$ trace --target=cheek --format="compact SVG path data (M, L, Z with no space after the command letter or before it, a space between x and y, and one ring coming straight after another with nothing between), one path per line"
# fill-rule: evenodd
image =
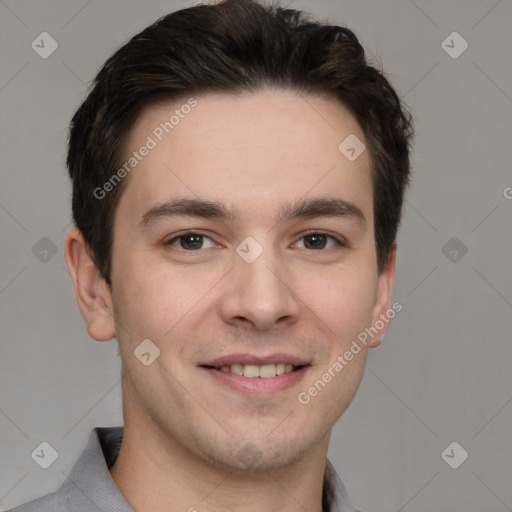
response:
M120 256L117 261L118 265L113 275L114 292L113 297L116 320L124 327L123 340L128 336L131 340L130 345L136 344L147 338L154 340L160 346L168 346L168 340L190 323L205 293L219 279L213 271L205 278L194 278L193 274L184 270L178 270L163 262L159 264L149 251L134 252Z
M310 298L304 301L310 310L321 320L336 339L345 342L349 342L361 332L371 321L376 298L376 279L368 275L354 272L341 271L333 272L321 279L316 280L316 286L303 291L303 295Z
M134 342L139 339L152 338L156 339L172 327L176 320L175 317L179 314L180 294L177 290L180 286L173 277L164 273L149 262L135 253L121 255L119 249L116 261L117 266L113 270L112 276L113 288L113 300L116 319L125 329Z

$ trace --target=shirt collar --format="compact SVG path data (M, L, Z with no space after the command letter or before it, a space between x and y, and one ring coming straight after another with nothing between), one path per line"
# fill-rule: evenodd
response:
M96 427L91 431L88 442L65 481L55 494L56 510L107 512L134 512L125 499L111 477L109 470L113 465L119 454L124 430L122 426L116 427ZM323 491L323 506L324 512L358 512L350 503L345 487L331 463L327 459Z

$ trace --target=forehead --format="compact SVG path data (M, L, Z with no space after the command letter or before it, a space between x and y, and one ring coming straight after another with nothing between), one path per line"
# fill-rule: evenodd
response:
M265 90L260 92L235 95L206 94L151 106L142 112L130 133L127 143L126 160L133 156L133 152L145 153L130 172L120 201L129 203L131 212L140 212L150 206L174 196L198 197L229 202L248 214L313 194L332 197L343 196L345 200L355 201L370 215L372 191L369 157L366 150L352 162L340 149L340 144L348 138L364 143L364 136L356 120L338 100L279 90ZM146 146L152 149L140 151Z

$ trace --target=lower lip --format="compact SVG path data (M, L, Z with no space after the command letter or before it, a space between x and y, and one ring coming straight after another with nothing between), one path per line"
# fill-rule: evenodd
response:
M243 393L253 395L267 395L281 391L291 387L298 383L305 375L309 370L311 366L304 366L296 370L270 378L246 377L229 372L218 370L211 368L200 367L200 369L207 372L211 377L232 388Z

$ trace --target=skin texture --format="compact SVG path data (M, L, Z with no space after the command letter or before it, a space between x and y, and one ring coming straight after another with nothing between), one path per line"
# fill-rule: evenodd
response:
M123 367L123 400L125 433L119 457L110 473L131 506L139 512L182 511L194 507L200 511L306 510L320 512L323 475L331 428L350 403L362 378L368 347L380 345L379 333L307 404L298 403L297 395L311 386L350 346L359 333L371 326L390 308L396 250L392 250L386 270L378 276L373 219L372 190L368 150L352 162L338 151L339 143L352 133L364 142L363 133L352 115L336 100L269 89L244 95L197 95L197 105L129 174L114 220L112 288L107 287L89 256L80 233L73 228L67 236L65 256L89 335L96 340L118 339ZM251 396L227 387L197 365L233 353L268 355L281 351L307 360L311 365L302 378L290 388L265 396ZM182 216L159 219L141 227L142 215L156 205L178 197L219 201L237 210L237 221ZM313 198L341 198L356 205L365 216L365 226L352 217L316 217L277 221L282 205ZM154 129L186 101L146 108L131 131L126 156L143 145ZM235 250L248 235L254 238L264 251L253 263L246 263ZM143 339L149 339L160 348L160 356L147 367L133 353ZM186 229L205 235L202 248L187 251L179 240L166 244ZM325 249L311 248L310 230L347 240L345 247L327 237ZM249 468L238 454L248 442L258 450Z

